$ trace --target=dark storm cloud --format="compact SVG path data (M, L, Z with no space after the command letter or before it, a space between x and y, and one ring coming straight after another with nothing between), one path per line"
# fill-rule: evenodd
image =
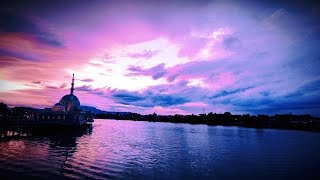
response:
M241 111L256 114L276 114L287 113L292 112L300 114L306 114L310 113L316 115L320 114L315 112L320 109L320 96L317 96L320 92L318 88L320 85L320 81L318 80L306 84L294 91L285 96L277 96L267 91L260 92L260 97L259 95L255 95L251 97L243 99L241 96L226 96L231 93L222 93L222 100L214 99L214 104L222 104L227 105L233 107L230 111ZM241 89L237 92L241 93Z
M173 106L176 105L183 104L187 102L189 102L190 101L186 98L180 97L178 97L174 95L155 95L152 99L153 103L160 106L165 107Z
M295 99L300 98L304 96L308 96L310 94L314 94L319 96L315 96L317 97L315 98L320 99L320 95L317 95L320 93L320 88L319 90L320 84L320 80L319 80L312 82L308 83L303 86L299 88L295 91L285 96L285 98L291 98ZM319 103L320 105L320 100Z
M211 4L215 3L219 4L225 2L231 4L235 4L237 3L242 4L245 6L250 6L265 7L265 9L272 7L275 8L282 8L284 7L289 10L298 13L304 13L308 12L315 15L319 15L319 3L313 0L258 0L260 1L252 0L188 0L160 0L162 1L154 0L138 0L134 1L128 0L75 0L77 1L65 0L45 1L43 0L2 0L1 5L2 9L16 9L19 11L27 12L31 12L40 15L48 15L59 12L72 10L75 11L79 10L84 11L96 10L97 6L106 5L112 7L121 4L137 4L141 7L146 7L144 8L153 7L167 7L171 6L176 8L179 7L205 7ZM158 16L164 16L160 14L155 16L156 12L153 13L154 16L150 17L154 19ZM148 10L152 12L152 9Z
M141 96L137 95L136 95L132 93L127 93L123 92L125 93L118 93L113 95L113 97L121 103L125 103L126 104L139 101L146 99L140 95Z
M145 107L152 107L156 106L167 107L183 104L190 101L188 99L183 97L179 97L178 95L170 94L161 94L155 93L148 91L142 93L134 92L123 91L119 91L112 95L112 96L116 101L117 102L121 104L138 106Z
M231 103L234 107L233 111L234 110L241 110L255 114L277 114L287 113L291 112L301 114L306 114L310 113L315 115L319 115L319 113L314 112L320 109L320 99L318 98L308 97L306 98L295 99L281 98L274 99L270 98L254 99L243 101L236 101L238 102L231 101Z
M232 90L226 90L222 91L217 94L210 97L212 99L221 97L226 96L233 94L240 93L238 92L243 92L250 89L251 89L255 87L246 87L248 88L243 88Z
M54 34L43 28L38 25L29 18L26 16L16 13L8 11L0 11L0 31L7 33L21 33L29 35L35 38L39 41L48 45L56 47L61 47L64 45L63 44Z

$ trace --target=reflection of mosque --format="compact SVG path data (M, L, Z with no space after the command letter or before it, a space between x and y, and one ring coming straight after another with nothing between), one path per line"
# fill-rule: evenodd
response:
M78 147L78 142L81 137L92 134L92 129L93 129L92 125L88 126L82 126L78 128L66 128L62 127L57 129L49 128L46 130L33 132L32 137L43 139L48 139L48 151L51 163L56 163L57 166L55 166L60 173L60 175L70 174L70 162L75 152L79 151Z
M46 137L49 139L50 143L49 142L49 147L53 149L58 148L60 149L60 152L63 151L69 156L69 150L71 150L75 151L76 146L77 146L77 139L85 135L90 135L92 132L92 126L84 126L86 127L71 129L62 128L58 130L60 131L53 130L50 132L46 131L36 135L34 133L33 136Z
M34 122L40 124L44 124L65 125L81 125L86 124L89 122L93 122L93 114L89 112L84 111L80 109L80 102L78 98L73 94L74 90L74 75L73 75L70 92L70 94L63 96L60 101L53 106L52 109L48 109L42 110L34 114L33 117Z
M93 129L92 125L87 126L78 126L74 128L66 128L66 126L50 128L52 127L36 128L23 128L24 132L22 132L21 136L18 136L17 132L12 136L8 136L3 139L0 138L1 145L0 150L2 154L8 154L7 158L3 159L0 158L0 164L3 168L3 161L9 168L13 167L18 169L19 173L15 171L6 171L0 168L0 179L20 179L20 177L27 180L29 176L32 179L66 179L74 174L73 167L74 157L78 154L84 152L83 145L83 140L91 136ZM18 163L20 162L24 162L25 159L27 163ZM2 144L7 144L6 147ZM11 152L9 153L5 153L3 152ZM2 174L4 172L7 174Z

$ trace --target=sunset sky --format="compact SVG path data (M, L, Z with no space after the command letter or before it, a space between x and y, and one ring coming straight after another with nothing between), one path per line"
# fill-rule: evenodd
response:
M162 114L185 114L209 112L223 112L227 111L237 114L247 113L254 114L274 114L278 113L309 114L320 116L320 9L317 4L289 1L213 1L207 0L167 1L91 1L87 0L73 1L31 1L9 1L0 3L0 100L11 106L51 107L64 95L70 93L71 74L75 74L75 95L80 99L81 105L93 106L105 111L127 111L145 114L153 113Z

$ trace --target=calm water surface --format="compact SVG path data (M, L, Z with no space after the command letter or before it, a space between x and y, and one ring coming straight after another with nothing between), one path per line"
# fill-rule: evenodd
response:
M93 127L77 132L72 132L61 135L51 135L16 138L7 140L0 140L0 179L7 179L16 178L20 176L48 179L74 178L79 179L193 179L197 178L204 179L314 179L320 179L320 133L316 133L287 130L251 129L246 128L166 123L160 123L110 120L95 120Z

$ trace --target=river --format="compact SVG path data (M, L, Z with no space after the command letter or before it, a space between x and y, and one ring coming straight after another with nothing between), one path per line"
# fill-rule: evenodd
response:
M9 138L0 140L0 179L9 179L22 177L27 178L60 179L64 178L85 179L193 179L197 178L205 179L320 179L319 167L320 163L320 133L307 132L291 130L256 129L252 128L217 126L182 124L154 122L132 121L103 120L97 119L91 127L78 132Z

